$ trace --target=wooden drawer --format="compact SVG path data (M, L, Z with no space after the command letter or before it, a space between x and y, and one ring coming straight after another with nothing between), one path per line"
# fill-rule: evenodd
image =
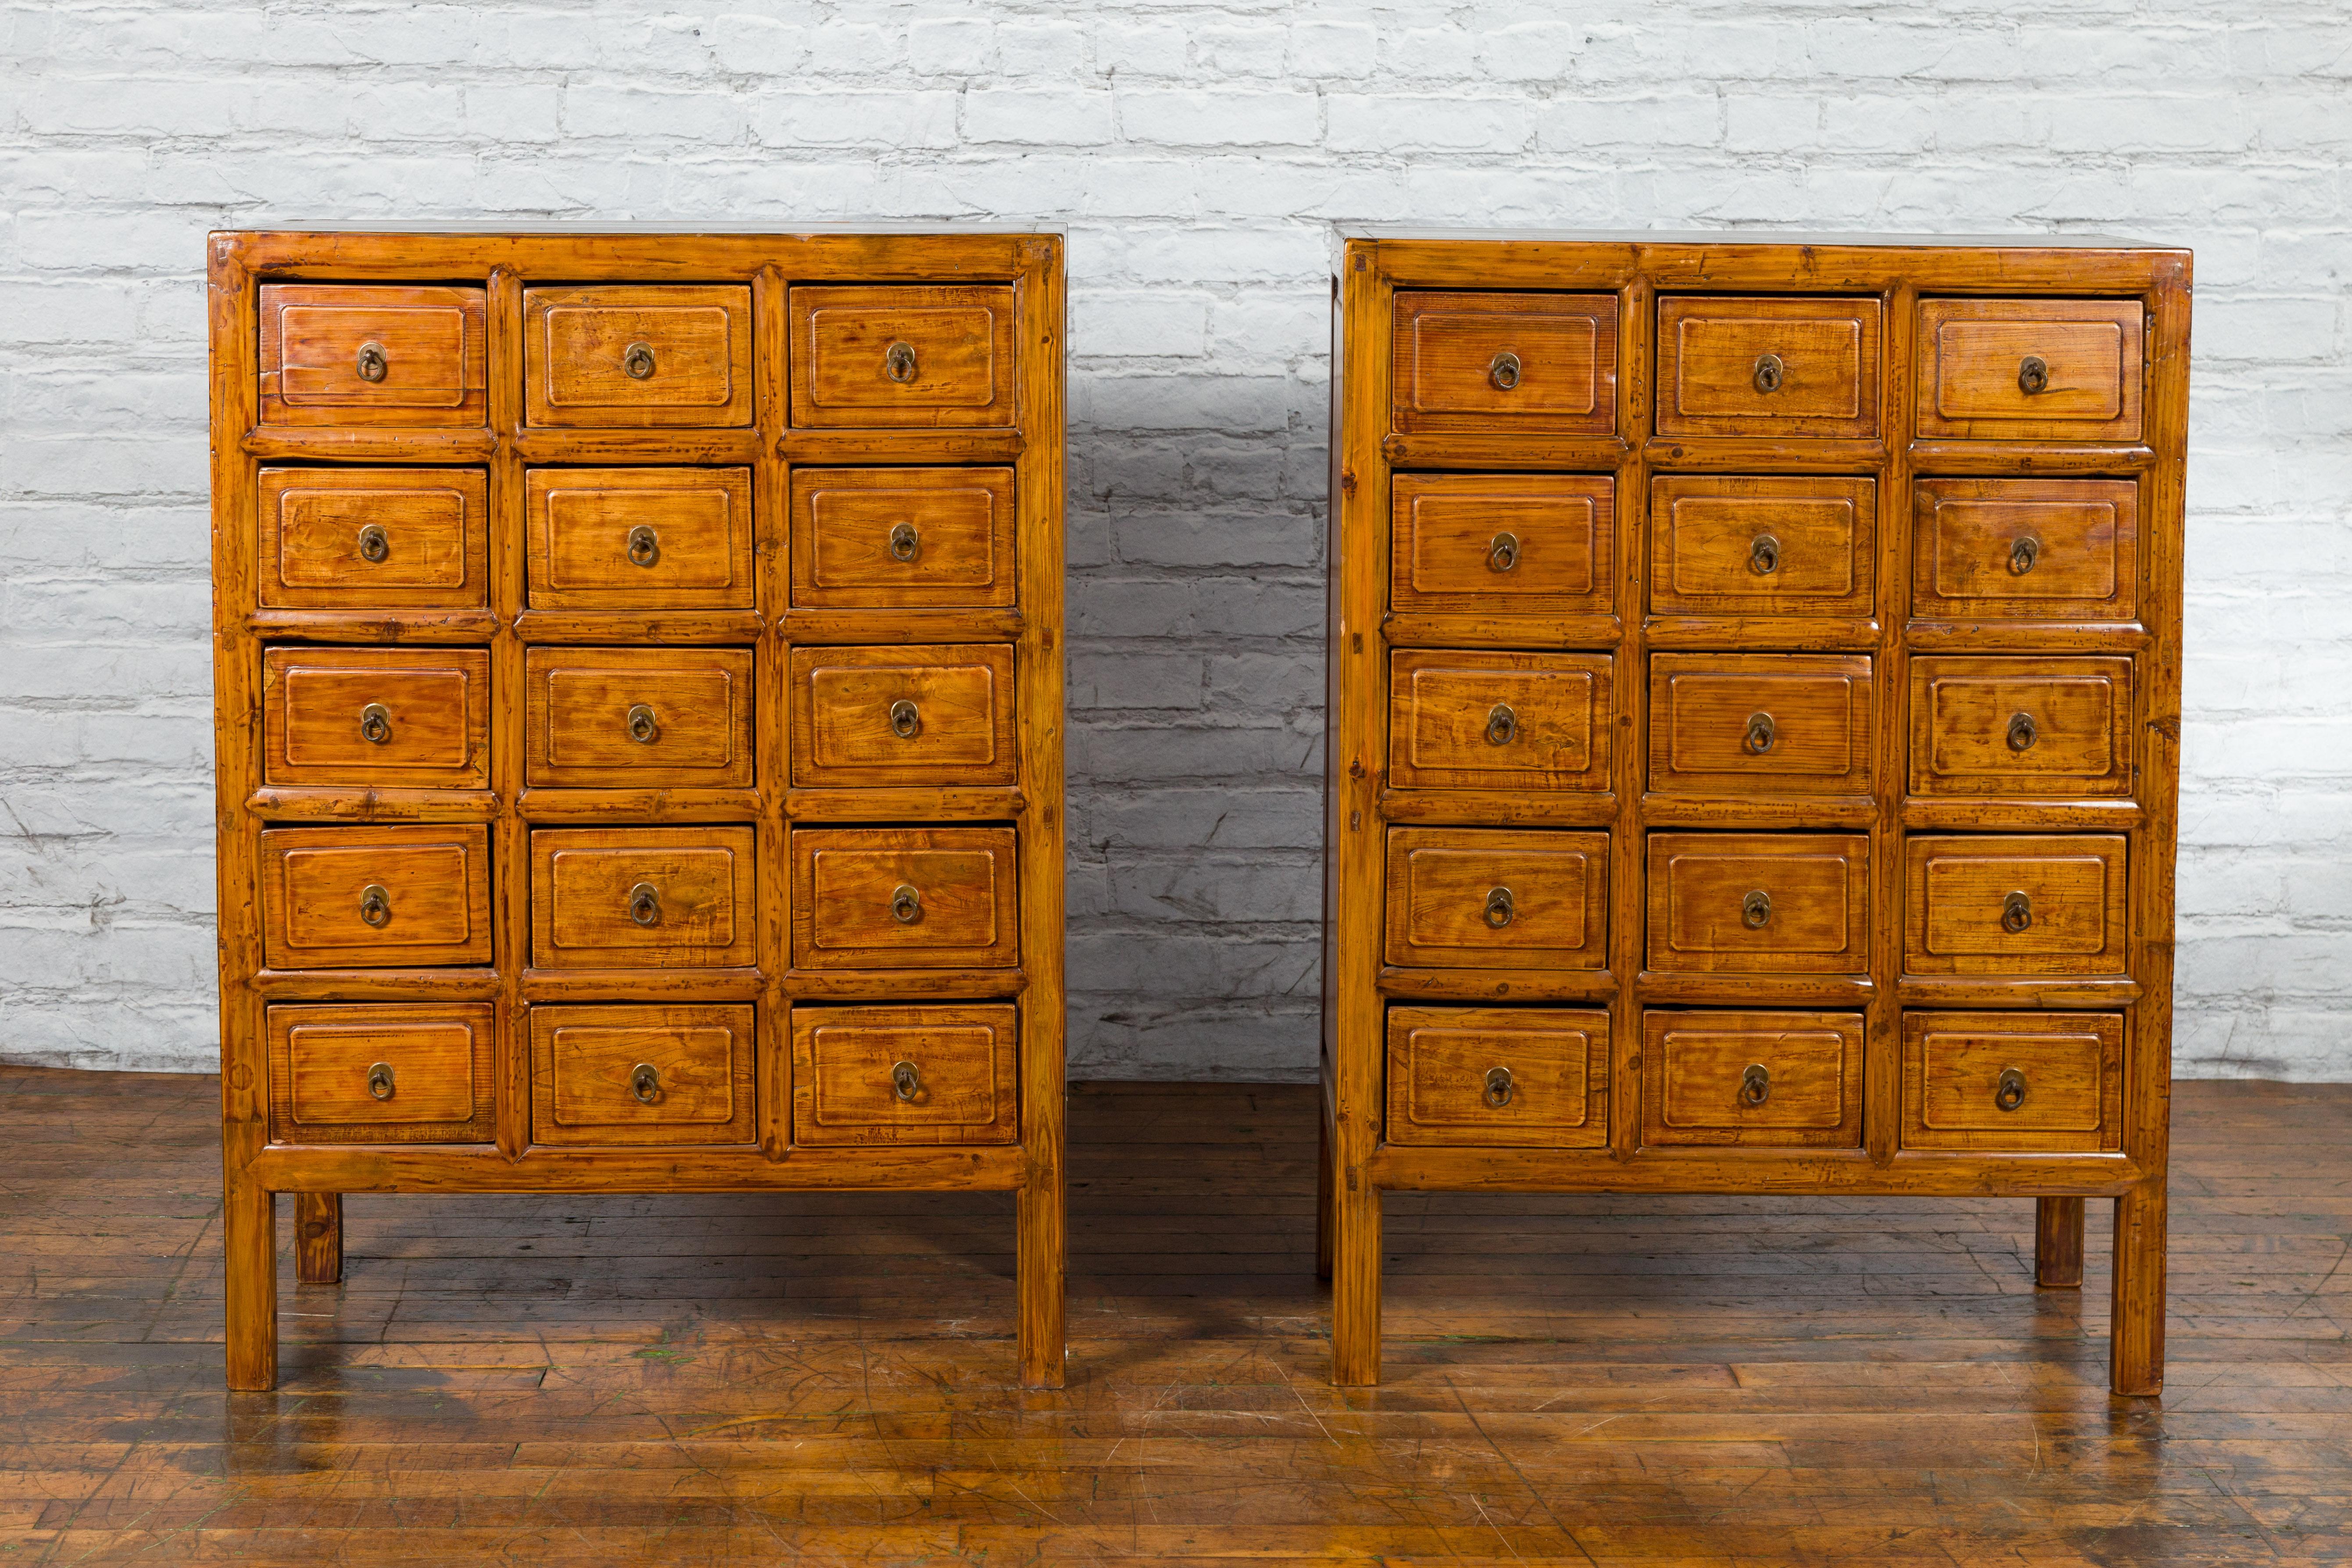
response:
M1607 615L1614 605L1614 480L1607 476L1404 474L1392 480L1391 608L1402 613L1502 615Z
M793 784L809 786L975 785L1011 784L1017 778L1013 737L1013 651L1010 645L919 645L904 647L796 647L791 651Z
M740 426L752 419L751 297L746 286L625 286L526 289L524 295L527 422L532 426L566 427Z
M289 969L488 964L491 960L488 829L478 826L288 827L266 830L259 837L265 955L268 968Z
M259 288L259 418L264 425L481 426L486 417L485 292L481 288L277 284Z
M1906 841L1905 971L1919 974L2124 974L2126 971L2126 839L2118 835L1915 837Z
M1658 303L1656 434L1662 437L1717 437L1872 438L1880 434L1882 308L1877 299L1663 297Z
M273 1142L303 1143L488 1142L493 1135L495 1007L487 1002L421 1005L274 1005L266 1012Z
M655 967L685 968L750 966L757 963L754 830L747 826L672 828L538 829L530 835L532 963L541 968Z
M538 468L526 475L529 601L533 609L578 610L749 609L754 605L751 471L747 468Z
M257 600L264 607L476 609L487 605L487 476L477 468L260 468Z
M1611 658L1610 655L1401 649L1391 655L1390 783L1397 788L1493 788L1604 793L1610 789Z
M1909 1012L1904 1016L1902 1053L1903 1146L1906 1148L2063 1152L2111 1151L2120 1149L2124 1019L2120 1013Z
M1861 1142L1864 1019L1860 1014L1804 1012L1649 1011L1643 1015L1642 1140L1644 1145L1852 1148Z
M1016 601L1014 471L1009 468L793 468L791 480L792 603L795 608L961 608L1012 606Z
M1911 790L1918 795L2042 796L2054 798L2121 798L2132 794L2134 768L2131 744L2132 668L2129 658L2029 658L1921 657L1911 661Z
M534 1142L551 1146L748 1143L755 1135L754 1010L751 1005L597 1005L534 1006L528 1014L532 1068L531 1135Z
M789 291L791 415L794 426L879 427L1006 426L1019 423L1014 389L1019 351L1014 289L1009 286L893 285L865 287L795 287Z
M1018 965L1016 837L1010 827L801 829L792 833L793 965L804 969L1003 968Z
M1658 793L1692 795L1864 795L1872 783L1871 714L1872 659L1860 655L1659 654L1651 657L1650 788Z
M1607 965L1607 833L1502 831L1449 827L1391 827L1387 835L1386 962L1392 965L1597 970Z
M264 782L273 785L359 784L482 789L488 786L489 654L479 648L279 647L267 648L263 660Z
M1917 430L1922 437L2137 442L2142 435L2143 309L2138 300L1927 300L1919 302Z
M1618 342L1618 304L1614 294L1405 292L1395 295L1393 324L1393 427L1400 432L1508 429L1604 436L1615 431Z
M800 1145L1002 1144L1018 1142L1018 1035L1016 1011L1011 1004L910 1006L796 1006L792 1011L793 1142Z
M1406 1146L1495 1146L1597 1149L1607 1145L1610 1016L1606 1011L1532 1008L1394 1007L1387 1015L1386 1142Z
M1648 968L1660 972L1743 973L1865 973L1869 966L1869 840L1865 835L1656 833L1647 845Z
M684 786L750 788L753 783L754 656L750 649L685 647L616 649L533 647L526 654L527 717L526 784L535 786L667 787Z
M1923 618L2128 622L2137 615L2137 486L2129 479L1937 479L1916 480L1912 615Z
M1747 478L1675 475L1652 480L1650 609L1661 615L1814 616L1868 617L1874 611L1876 480L1828 476Z

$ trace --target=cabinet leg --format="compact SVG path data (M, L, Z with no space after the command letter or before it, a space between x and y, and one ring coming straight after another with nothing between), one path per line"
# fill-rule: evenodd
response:
M1334 1169L1335 1147L1328 1110L1318 1116L1317 1225L1317 1279L1328 1283L1334 1273L1335 1190Z
M2078 1197L2044 1197L2037 1200L2035 1258L2036 1285L2046 1288L2080 1288L2083 1280L2085 1199Z
M341 1194L297 1193L295 1202L296 1249L299 1282L305 1284L335 1284L341 1281L343 1267Z
M1066 1217L1060 1184L1043 1190L1025 1188L1018 1194L1016 1283L1020 1371L1023 1386L1043 1390L1064 1387L1066 1333Z
M2116 1198L2111 1322L2111 1388L2116 1394L2154 1395L2161 1393L2163 1380L2168 1197L2160 1176Z
M1369 1386L1379 1383L1381 1344L1381 1194L1367 1183L1350 1190L1345 1180L1337 1180L1334 1193L1332 1317L1332 1382L1339 1386Z
M233 1176L226 1186L225 1207L226 1378L231 1390L264 1392L274 1388L277 1375L277 1300L275 1194Z

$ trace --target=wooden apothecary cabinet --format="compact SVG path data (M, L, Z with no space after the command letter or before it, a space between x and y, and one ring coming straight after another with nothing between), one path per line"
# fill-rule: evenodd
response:
M1329 655L1321 1267L1333 1280L1333 1379L1348 1385L1379 1379L1382 1191L1610 1191L2033 1197L2041 1284L2080 1285L2084 1198L2116 1200L2112 1386L2144 1394L2161 1387L2189 255L2104 240L1773 240L1363 233L1335 252L1334 543Z
M1025 1384L1057 1387L1063 1368L1063 241L1052 234L547 230L219 233L210 238L211 395L229 1386L266 1390L276 1379L275 1196L294 1193L301 1278L339 1279L344 1192L650 1192L844 1188L1017 1192L1018 1352Z

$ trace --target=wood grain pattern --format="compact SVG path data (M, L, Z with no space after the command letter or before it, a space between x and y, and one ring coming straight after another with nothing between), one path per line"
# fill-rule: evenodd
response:
M532 647L526 654L525 781L533 787L669 788L750 789L755 782L754 733L755 679L751 650L718 648L614 649Z
M1604 655L1464 651L1399 651L1391 654L1389 778L1401 788L1494 788L1600 792L1610 788L1612 659Z
M278 827L259 833L257 849L262 885L262 951L273 969L487 964L492 957L488 835L478 826Z
M400 286L345 287L281 283L259 287L259 423L270 425L412 426L481 426L485 417L485 292L479 288Z
M791 475L792 606L803 609L950 609L1013 606L1017 594L1015 474L1007 468L799 468Z
M1916 430L1922 437L2075 441L2137 441L2142 437L2144 308L2138 300L1927 300L1919 303L1919 395ZM2029 358L2042 366L2039 384L2026 370Z
M278 1005L267 1009L272 1139L277 1142L310 1143L488 1142L494 1105L493 1055L496 1029L495 1009L485 1003L412 1005ZM369 1080L378 1062L391 1069L380 1096Z
M1398 613L1430 615L1609 616L1614 607L1614 481L1608 477L1439 475L1399 475L1393 484L1391 607Z
M1930 620L1978 618L2061 623L2131 622L2137 614L2138 485L2131 479L1935 479L1916 483L1911 614Z
M1394 295L1392 427L1402 433L1504 427L1585 436L1608 435L1615 428L1619 301L1611 294L1454 293L1400 291Z
M1867 438L1880 433L1882 308L1879 300L1750 298L1662 297L1658 304L1656 432L1663 437L1730 437Z
M747 965L756 961L758 868L751 827L539 828L530 833L531 963L540 968L703 968Z
M791 654L792 783L801 786L1008 785L1015 781L1020 764L1015 747L1014 649L1003 645L919 645L889 647L795 647Z
M1864 1021L1859 1014L1738 1011L1651 1011L1643 1014L1642 1142L1660 1147L1849 1148L1860 1145L1863 1117Z
M262 468L258 474L257 604L267 606L341 609L398 607L456 609L487 606L487 479L480 469L341 468Z
M998 827L795 829L792 835L793 963L805 969L1008 968L1018 961L1018 857L1015 830Z
M483 789L489 784L490 656L479 649L452 648L435 652L281 647L269 648L263 658L263 781L273 785L391 784L451 789Z
M1907 1148L2056 1151L2115 1149L2120 1146L2122 1015L2111 1013L1911 1012L1905 1015L1903 1037L1904 1145ZM1999 1099L2000 1075L2012 1068L2022 1075L2022 1098L2011 1107Z
M1912 837L1906 840L1905 970L1914 974L2112 974L2123 973L2127 961L2126 838L2121 835Z
M597 1147L739 1143L751 1141L756 1119L754 1076L754 1009L749 1005L533 1005L527 1016L532 1075L531 1132L535 1143ZM645 1067L654 1069L648 1084L641 1088L636 1076Z
M1593 969L1606 967L1608 837L1603 834L1400 827L1389 831L1385 963L1393 965L1496 968Z
M1872 660L1864 656L1836 656L1659 653L1651 658L1649 789L1663 794L1720 795L1858 795L1872 790Z
M740 426L751 424L752 342L750 290L742 286L649 286L633 284L565 288L530 288L523 290L525 383L524 417L532 426Z
M792 1015L794 1142L814 1146L1010 1144L1020 1136L1016 1009L1007 1005L918 1006L795 1006ZM903 1080L897 1070L902 1063L914 1070Z
M1602 1011L1554 1008L1395 1007L1389 1010L1386 1142L1402 1146L1601 1148L1608 1142L1610 1016Z
M1658 833L1647 840L1648 966L1652 971L1714 973L1858 974L1870 965L1870 839L1861 835ZM1762 894L1763 903L1750 906L1753 894Z
M751 473L743 468L533 468L527 475L529 602L534 610L745 610L753 607Z
M789 300L792 424L796 426L921 427L1009 426L1017 422L1015 387L1020 369L1020 335L1014 289L1009 287L931 285L885 287L793 287Z
M1868 616L1874 611L1877 485L1873 479L1830 476L1750 478L1661 475L1652 481L1649 609L1656 615L1789 616Z
M2037 796L2062 800L2128 796L2133 793L2132 660L2127 658L2032 658L1937 657L1911 660L1911 789L1915 795Z

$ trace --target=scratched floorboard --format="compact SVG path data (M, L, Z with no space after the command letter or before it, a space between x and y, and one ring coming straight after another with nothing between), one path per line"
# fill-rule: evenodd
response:
M2352 1561L2352 1086L2179 1085L2169 1393L2160 1405L2105 1395L2106 1244L2095 1204L2085 1290L2035 1291L2028 1202L1391 1195L1385 1386L1341 1394L1326 1385L1325 1296L1312 1279L1314 1091L1301 1088L1083 1086L1072 1104L1071 1386L1050 1395L1011 1388L1011 1201L999 1195L352 1198L344 1285L299 1289L284 1255L282 1388L273 1396L222 1393L215 1086L211 1079L0 1069L0 1564L658 1564L1036 1563L1769 1564L2320 1564Z

